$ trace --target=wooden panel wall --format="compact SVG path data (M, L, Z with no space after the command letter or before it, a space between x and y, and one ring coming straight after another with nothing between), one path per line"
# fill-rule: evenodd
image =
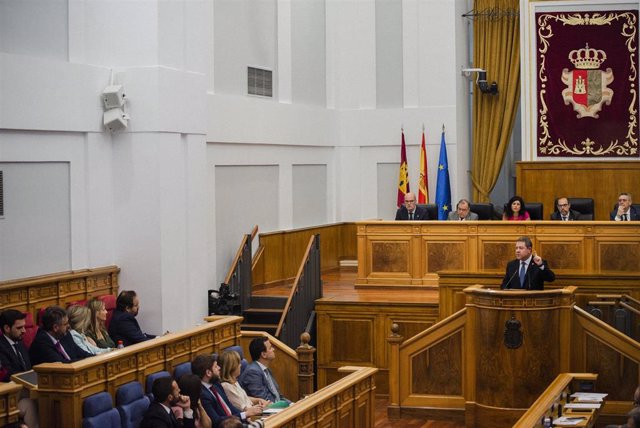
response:
M635 161L627 162L570 162L516 162L516 193L522 196L525 201L540 202L544 203L544 218L548 219L554 209L554 199L561 196L574 197L590 197L594 199L595 205L595 215L594 220L609 220L609 214L617 202L617 198L620 192L628 192L635 195L635 202L640 202L640 162Z
M259 234L260 249L253 264L252 278L254 284L270 284L289 280L295 277L311 236L315 234L320 234L321 266L323 271L339 267L340 260L347 259L355 259L357 253L355 223L338 223L322 226L285 231L281 231Z
M437 272L454 270L473 273L503 273L508 261L514 259L515 240L521 236L529 236L537 253L548 261L552 269L561 276L581 273L598 275L607 273L611 275L630 274L640 275L640 222L554 222L550 221L520 222L487 221L471 222L391 222L357 222L358 238L358 272L356 286L376 286L387 287L391 285L410 287L434 286L438 284Z
M392 324L397 323L403 336L410 337L422 331L435 323L438 316L438 305L413 304L409 303L397 304L390 302L377 303L373 302L336 302L329 299L321 299L316 302L316 311L318 315L317 379L319 388L338 380L342 375L338 372L338 368L345 365L354 365L379 368L376 378L377 394L387 395L389 390L389 345L386 340Z
M97 268L77 270L50 274L39 276L0 282L0 310L12 308L25 312L31 312L36 320L37 311L41 308L52 305L58 305L65 307L68 302L88 299L92 297L108 294L118 294L118 275L121 269L115 265Z

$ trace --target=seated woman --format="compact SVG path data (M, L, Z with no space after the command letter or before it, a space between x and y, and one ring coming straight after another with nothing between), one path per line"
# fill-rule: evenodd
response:
M503 220L514 221L521 221L530 220L529 214L526 210L524 200L519 196L513 196L505 206L505 210L503 214Z
M181 376L178 382L179 387L182 394L189 396L190 400L190 405L193 412L194 423L196 428L212 428L212 423L211 419L206 412L201 403L200 397L202 389L201 381L199 377L193 374L186 374Z
M95 298L86 303L90 311L90 321L86 331L85 332L86 336L92 339L99 348L115 348L116 345L107 332L106 326L107 312L104 302Z
M241 372L241 359L239 354L234 351L226 351L218 358L218 362L221 367L220 372L221 383L230 402L238 409L242 411L246 411L246 409L256 405L265 407L271 402L260 398L249 397L237 380Z
M76 305L67 308L67 313L71 330L70 333L76 345L85 351L93 355L96 355L111 351L111 348L101 348L97 346L94 341L86 336L85 332L90 322L90 311L87 307Z

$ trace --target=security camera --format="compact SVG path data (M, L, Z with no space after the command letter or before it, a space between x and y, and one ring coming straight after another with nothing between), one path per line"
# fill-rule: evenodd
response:
M118 108L113 108L104 112L103 117L103 123L106 128L112 133L126 129L128 125L128 121L129 117L122 109Z
M122 85L109 85L103 90L102 97L104 104L105 109L119 108L124 105L126 96Z
M485 69L479 68L463 68L461 71L463 76L470 78L473 72L477 73L476 83L481 92L492 95L497 95L498 91L497 83L495 81L489 84L486 77L487 73Z

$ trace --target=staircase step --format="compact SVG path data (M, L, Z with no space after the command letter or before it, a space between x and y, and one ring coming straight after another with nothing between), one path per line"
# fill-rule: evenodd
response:
M286 303L287 299L286 297L264 296L259 296L251 295L251 309L257 309L255 308L265 309L278 308L283 309Z
M278 325L276 324L247 324L243 323L242 325L241 323L241 330L254 331L264 331L273 335L274 335L277 329Z
M250 308L242 312L247 324L275 324L279 323L283 310L278 308Z

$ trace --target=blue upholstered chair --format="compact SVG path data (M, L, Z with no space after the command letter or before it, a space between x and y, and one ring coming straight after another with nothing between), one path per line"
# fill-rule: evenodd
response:
M119 413L113 406L111 395L107 392L101 392L86 398L83 403L83 428L121 428L121 423Z
M179 364L174 368L173 376L176 381L180 379L183 376L187 374L192 374L191 362L187 362Z
M166 371L162 371L147 375L145 389L146 394L150 401L153 401L154 399L152 391L152 386L154 381L159 378L164 377L171 377L170 373Z
M240 365L241 363L241 374L242 374L248 365L248 361L245 359L244 354L242 347L238 345L235 345L224 349L224 351L233 351L237 352L240 356L241 360Z
M149 398L144 393L142 386L139 382L135 381L123 385L116 391L116 408L120 415L121 423L122 428L138 428L150 403Z

